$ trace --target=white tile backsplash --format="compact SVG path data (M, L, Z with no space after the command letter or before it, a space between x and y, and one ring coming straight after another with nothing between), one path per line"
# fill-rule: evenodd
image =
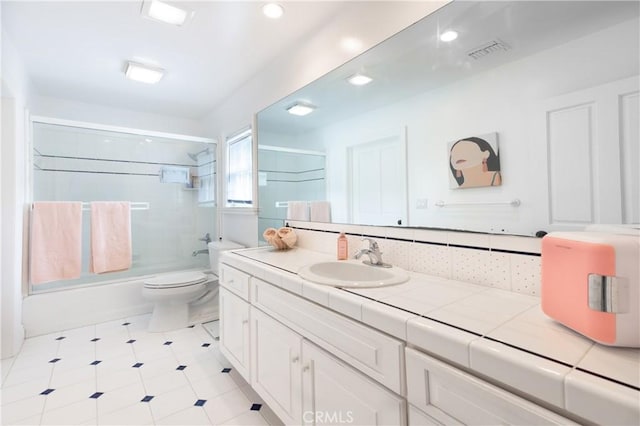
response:
M487 280L485 278L487 267L490 261L490 255L489 251L452 247L450 249L451 256L452 270L451 278L456 280L468 282L476 284L485 284Z
M410 259L410 254L412 243L394 240L380 239L378 241L383 257L383 261L407 270L410 269L411 264Z
M298 236L298 243L300 247L332 255L336 255L337 231L342 231L348 233L349 258L353 258L360 249L368 247L368 243L362 241L362 235L374 236L380 247L384 261L407 270L443 278L457 280L534 296L540 296L540 238L421 229L351 225L322 224L306 222L292 222Z
M496 249L522 252L536 254L541 254L541 238L522 237L507 235L490 235L490 246L492 250L496 250Z
M437 243L448 244L448 231L442 231L422 229L416 229L414 233L414 240L417 241Z
M481 234L466 232L448 232L447 235L448 240L448 244L453 245L459 245L477 247L490 247L490 238L489 234Z
M418 243L413 243L410 252L410 265L409 269L421 273L446 278L451 278L451 264L450 249L446 246Z
M540 296L541 272L541 258L538 256L534 256L514 254L509 254L511 269L511 288L514 292L536 296Z

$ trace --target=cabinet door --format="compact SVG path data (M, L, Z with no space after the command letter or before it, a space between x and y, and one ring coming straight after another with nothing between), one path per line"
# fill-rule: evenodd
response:
M257 309L251 307L251 328L252 332L251 355L252 386L256 391L285 424L297 425L301 423L302 394L301 389L301 349L302 337Z
M249 304L247 303L224 288L220 288L219 298L220 322L220 349L222 353L242 376L248 381L250 380L249 373L249 346L250 342L249 337Z
M469 425L507 424L512 425L536 425L540 424L567 425L575 425L575 423L544 408L433 358L407 347L406 354L407 393L408 402L417 407L430 417L444 424L458 423Z
M303 385L303 405L302 419L304 425L350 424L369 425L401 425L406 424L405 404L403 399L383 387L309 342L305 340L302 345L303 361L302 367Z

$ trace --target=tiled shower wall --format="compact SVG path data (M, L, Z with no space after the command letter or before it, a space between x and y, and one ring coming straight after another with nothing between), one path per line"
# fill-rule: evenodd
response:
M368 242L361 240L366 237L374 238L378 242L384 261L407 270L450 279L458 280L534 296L540 296L541 238L482 234L468 232L367 226L289 221L288 225L294 228L297 235L299 247L335 255L338 232L345 232L348 238L350 258L354 257L359 250L368 246Z

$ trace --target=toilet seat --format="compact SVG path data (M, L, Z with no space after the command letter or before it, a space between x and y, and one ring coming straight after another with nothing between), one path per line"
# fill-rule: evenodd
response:
M182 273L170 274L158 276L145 281L144 286L145 288L154 289L164 289L186 287L202 283L207 281L207 276L201 272L184 272Z

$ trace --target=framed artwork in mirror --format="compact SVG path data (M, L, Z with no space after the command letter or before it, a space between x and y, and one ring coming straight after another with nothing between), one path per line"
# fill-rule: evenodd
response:
M448 143L450 177L449 180L451 189L460 189L476 187L483 187L500 186L502 182L498 142L498 134L495 132L487 134L467 137Z

